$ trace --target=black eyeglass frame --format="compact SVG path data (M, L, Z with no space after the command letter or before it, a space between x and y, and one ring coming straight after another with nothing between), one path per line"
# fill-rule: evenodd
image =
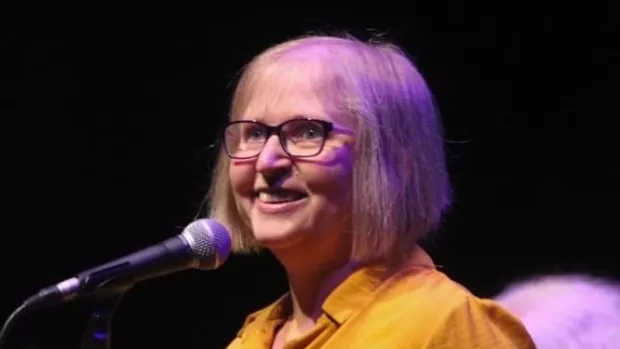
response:
M316 156L322 152L329 133L334 130L334 123L325 120L310 118L295 118L286 121L278 125L274 126L267 125L257 120L237 120L228 122L223 129L222 140L225 150L228 156L233 159L241 160L255 158L259 156L262 149L258 151L256 155L239 157L241 156L233 156L228 148L226 140L226 131L231 125L240 124L254 124L263 127L266 132L265 143L274 134L277 136L282 148L287 155L294 158L306 158ZM282 131L285 126L291 123L301 121L311 122L319 124L323 128L324 136L320 145L315 153L303 155L296 155L290 154L287 148L285 140L282 136Z

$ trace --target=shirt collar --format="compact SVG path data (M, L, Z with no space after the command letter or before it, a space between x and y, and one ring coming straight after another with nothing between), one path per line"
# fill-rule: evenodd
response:
M397 279L401 276L423 270L434 269L435 265L430 257L421 247L417 247L408 263L396 271L391 270L381 263L376 263L357 269L333 290L323 303L322 309L328 318L341 325L352 315L371 301L376 290L388 279ZM276 324L285 320L292 312L291 296L289 291L266 308L248 316L238 335L242 335L248 324L256 321L266 328L272 327Z
M290 293L287 293L265 308L247 316L243 325L237 334L238 337L245 338L245 334L250 324L254 323L258 324L260 331L265 332L271 328L275 328L291 314L292 308L290 297Z
M375 291L388 279L396 279L402 275L413 273L420 270L434 269L435 265L430 257L421 247L417 247L414 252L409 262L404 266L395 271L389 269L383 264L375 264L364 267L352 273L348 278L332 291L323 304L322 308L324 313L331 319L341 325L352 315L367 304L372 301Z

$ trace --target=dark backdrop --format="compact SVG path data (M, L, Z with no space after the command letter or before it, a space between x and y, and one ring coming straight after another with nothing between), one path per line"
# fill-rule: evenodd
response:
M604 3L575 7L471 7L455 3L385 9L364 16L334 9L313 15L292 6L276 7L265 14L250 11L245 15L209 12L178 18L140 16L120 19L85 19L76 24L60 21L19 21L3 30L1 45L2 153L4 221L0 247L2 291L0 314L3 318L25 298L43 286L58 282L75 273L175 235L199 214L213 159L208 147L225 118L234 80L241 66L266 46L311 31L348 31L364 39L380 33L409 51L437 97L445 122L451 174L455 189L455 205L438 236L427 246L445 272L480 296L494 296L507 283L530 275L555 272L583 272L620 278L614 237L619 227L616 216L617 178L617 59L610 10ZM231 258L222 269L212 272L189 271L139 284L128 293L115 314L115 347L222 348L235 335L246 314L269 303L286 289L283 272L269 255ZM34 348L76 347L91 305L77 302L45 310L21 320L9 337L11 346Z

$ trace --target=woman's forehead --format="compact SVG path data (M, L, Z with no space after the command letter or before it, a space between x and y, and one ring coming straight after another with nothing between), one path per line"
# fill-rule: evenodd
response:
M247 97L238 117L240 119L261 119L266 122L281 122L294 117L308 117L350 124L349 118L344 118L338 107L340 96L331 82L324 70L317 69L301 64L267 68L258 75L254 77L252 83L248 84Z

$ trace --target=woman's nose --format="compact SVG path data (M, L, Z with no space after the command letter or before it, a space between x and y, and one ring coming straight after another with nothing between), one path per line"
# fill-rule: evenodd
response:
M272 135L267 139L265 144L258 157L256 165L256 170L260 173L277 172L291 167L291 160L288 154L284 150L277 135Z

